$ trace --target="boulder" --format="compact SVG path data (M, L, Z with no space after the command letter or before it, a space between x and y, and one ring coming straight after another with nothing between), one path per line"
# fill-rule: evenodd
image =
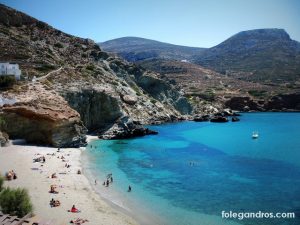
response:
M228 119L226 117L220 116L215 116L209 120L211 121L209 122L228 122Z
M150 130L150 129L144 127L137 122L132 121L129 117L123 116L125 117L120 118L118 122L119 123L114 124L111 128L103 133L104 134L99 135L99 138L106 139L124 139L136 137L139 137L147 135L153 135L158 134L158 132Z
M129 95L124 95L123 97L122 95L122 100L126 103L130 105L134 105L137 101L137 98L135 96Z
M202 122L209 121L210 117L210 115L205 115L201 116L195 116L193 120L196 122Z
M233 121L231 122L236 122L240 121L240 119L234 116L234 118L233 116L231 120Z

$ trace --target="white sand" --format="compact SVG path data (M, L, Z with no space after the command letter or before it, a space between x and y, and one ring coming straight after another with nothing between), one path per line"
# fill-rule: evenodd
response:
M88 219L87 225L129 225L138 224L132 218L113 208L94 192L86 177L82 174L78 175L76 170L81 169L80 159L81 149L63 149L58 153L56 148L39 147L22 145L11 145L9 146L0 148L0 172L2 175L9 170L13 170L17 173L18 179L5 182L5 186L26 188L29 192L34 208L34 212L38 217L49 221L54 220L52 224L70 224L69 221L77 218ZM53 208L50 207L49 203L52 198L61 202L61 206ZM33 159L43 155L46 157L46 163L33 163ZM59 194L49 194L50 185L58 185ZM73 204L82 212L78 213L74 213L66 212L71 208ZM58 177L57 179L48 178L52 173L56 173ZM63 163L62 159L58 159L57 156L61 157L63 155L67 161ZM71 165L70 169L65 167L66 163ZM48 153L55 153L55 156L46 155ZM32 170L32 168L38 168L38 170ZM62 172L66 172L66 174L58 174Z

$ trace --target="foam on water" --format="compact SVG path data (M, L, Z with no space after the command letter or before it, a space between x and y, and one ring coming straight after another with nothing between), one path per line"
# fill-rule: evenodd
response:
M96 186L102 196L126 210L143 224L197 225L214 224L259 224L263 225L290 224L299 224L300 198L300 113L252 113L243 115L240 122L219 124L206 122L202 123L188 122L150 127L158 131L160 135L126 140L104 141L93 141L84 153L87 158L85 166L101 184L105 180L106 174L113 173L114 183L108 188L101 185ZM231 220L220 218L223 210L241 212L257 211L274 212L295 212L298 218L286 220L281 219ZM259 131L260 137L255 140L251 138L252 131ZM128 185L132 185L132 192L127 192Z

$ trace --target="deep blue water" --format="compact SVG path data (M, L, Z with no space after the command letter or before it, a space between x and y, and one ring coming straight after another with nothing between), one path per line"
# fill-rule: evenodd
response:
M99 185L99 190L109 198L115 198L115 203L122 205L141 221L144 216L153 220L147 224L197 225L232 224L236 223L243 224L275 225L280 224L300 224L300 113L248 113L242 115L240 122L219 124L207 122L202 123L188 122L151 126L151 129L159 131L159 135L127 140L103 141L95 141L90 144L86 152L89 159L89 168L99 182L105 180L105 174L113 173L114 183L108 188ZM296 212L296 219L221 219L222 210L240 212ZM255 140L251 138L252 131L258 131L260 136ZM127 189L129 183L132 187L132 192L128 194Z

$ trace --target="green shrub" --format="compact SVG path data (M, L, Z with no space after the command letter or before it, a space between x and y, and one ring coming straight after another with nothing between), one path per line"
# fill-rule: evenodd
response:
M16 82L15 76L13 75L7 75L3 76L0 76L0 88L9 88L13 86Z
M2 190L4 182L4 177L0 175L0 192Z
M151 97L150 101L153 105L154 104L158 101L156 99L152 98Z
M199 97L207 101L210 101L211 102L215 100L215 94L211 91L204 91L206 92L199 93L198 96Z
M65 47L59 42L58 42L54 44L54 47L61 48Z
M265 90L250 90L247 92L251 95L255 97L261 97L265 95L267 91Z
M38 67L36 67L36 71L37 70L41 72L48 72L52 70L56 69L56 66L49 64L43 64Z
M27 190L19 188L15 189L5 188L1 191L0 196L0 207L2 212L8 214L14 215L19 217L21 218L28 214L28 213L32 213L33 207L28 194Z
M92 71L96 69L96 67L92 64L90 64L86 66L86 69Z

